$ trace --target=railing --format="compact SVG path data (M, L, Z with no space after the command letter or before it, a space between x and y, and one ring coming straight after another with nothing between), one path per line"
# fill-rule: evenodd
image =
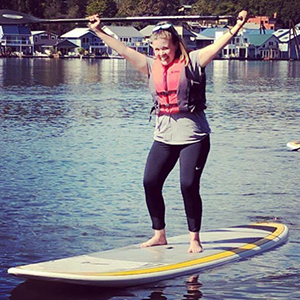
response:
M31 41L15 41L1 40L1 45L4 46L32 46L34 45L29 42Z

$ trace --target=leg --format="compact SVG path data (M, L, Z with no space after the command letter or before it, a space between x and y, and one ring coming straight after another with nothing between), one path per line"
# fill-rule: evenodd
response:
M147 247L159 244L167 244L165 233L165 207L162 192L163 185L168 175L175 165L179 156L179 147L167 145L163 143L154 141L148 157L145 169L144 178L144 186L147 206L152 222L152 227L155 231L154 237L145 243L142 244L142 247Z
M199 233L201 227L202 209L202 201L200 195L200 179L210 148L209 135L200 142L188 145L184 147L180 154L180 171L181 189L183 197L191 239L191 243L188 252L201 252L202 250Z

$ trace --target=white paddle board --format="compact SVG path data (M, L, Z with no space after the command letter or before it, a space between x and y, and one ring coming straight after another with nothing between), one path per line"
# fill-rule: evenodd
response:
M145 248L136 245L74 257L10 268L7 273L28 279L65 282L76 284L109 287L124 287L148 283L189 274L197 274L203 270L246 258L270 249L281 244L287 239L288 229L285 225L276 223L256 223L254 224L220 229L201 233L201 238L204 252L195 254L187 253L189 242L189 234L175 237L169 238L168 245Z
M287 147L290 149L295 151L300 149L300 141L291 141L287 143Z

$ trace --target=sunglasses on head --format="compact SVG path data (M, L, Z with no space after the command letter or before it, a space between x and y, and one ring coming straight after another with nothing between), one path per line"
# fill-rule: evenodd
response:
M172 24L168 23L164 23L166 24L157 25L153 28L152 33L159 32L157 31L164 30L170 30L174 32L175 30Z

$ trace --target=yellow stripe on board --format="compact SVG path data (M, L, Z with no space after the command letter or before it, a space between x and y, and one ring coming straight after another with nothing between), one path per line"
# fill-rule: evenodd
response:
M135 275L146 274L166 271L178 269L193 266L198 264L202 264L217 260L220 260L255 248L277 238L284 230L284 225L280 224L268 223L256 223L252 225L273 227L278 228L274 232L262 239L252 244L246 244L238 248L231 250L201 258L183 262L169 265L151 268L145 269L127 271L95 273L71 273L74 274L90 276L116 276Z
M273 223L256 223L252 225L273 227L277 229L274 232L262 239L250 244L246 244L238 248L231 250L225 251L220 253L197 259L187 261L179 263L156 267L146 269L132 270L128 271L110 272L97 273L93 272L65 273L63 274L83 275L88 276L114 276L137 275L146 274L174 270L207 263L214 261L223 259L243 252L248 251L271 241L278 237L284 230L285 226L281 224Z

